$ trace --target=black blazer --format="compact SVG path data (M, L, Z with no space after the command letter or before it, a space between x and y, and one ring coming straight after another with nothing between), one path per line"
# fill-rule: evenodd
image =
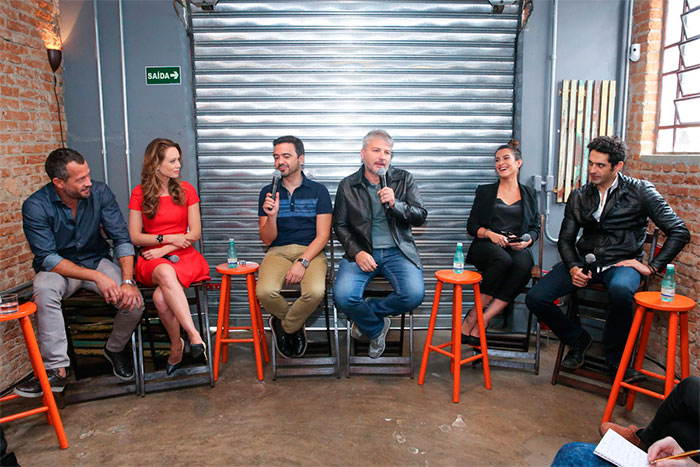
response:
M491 223L493 207L495 203L500 181L491 184L478 186L476 192L474 201L467 224L467 230L468 234L477 239L477 232L481 226L491 230ZM532 188L519 184L523 209L523 221L518 231L513 233L520 235L529 233L534 243L538 240L540 231L540 217L538 211L538 205L535 192Z

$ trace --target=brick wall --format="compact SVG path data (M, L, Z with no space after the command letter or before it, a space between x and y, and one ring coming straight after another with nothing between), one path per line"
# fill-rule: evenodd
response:
M677 292L698 301L700 297L700 166L674 162L673 154L668 156L668 163L652 163L642 160L641 155L654 155L656 121L663 34L664 0L636 0L634 6L634 26L632 43L641 43L641 59L630 67L630 92L628 125L626 138L630 151L630 158L624 171L629 175L651 181L691 230L691 241L675 260L677 275ZM649 354L658 361L665 363L666 345L668 332L666 314L656 314L649 345ZM689 313L690 357L691 374L700 375L700 330L698 316L699 306ZM660 282L656 280L651 284L652 290L659 290Z
M30 194L48 181L43 165L48 153L60 145L60 139L56 103L53 90L53 76L47 60L46 44L58 45L58 0L2 0L0 4L0 158L0 239L0 292L33 280L34 273L31 267L32 256L22 232L21 204ZM0 326L0 391L31 371L19 327L14 322ZM62 100L63 91L59 69L57 94Z

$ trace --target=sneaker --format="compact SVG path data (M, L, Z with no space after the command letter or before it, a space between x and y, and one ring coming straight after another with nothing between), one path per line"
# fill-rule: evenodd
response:
M274 316L270 316L269 325L274 338L277 351L283 358L290 358L294 356L291 344L291 335L286 333L283 328L280 319Z
M43 392L38 378L33 377L30 379L17 385L14 389L14 394L24 397L33 398L42 396ZM68 382L68 370L66 367L66 376L60 376L59 369L50 369L46 370L48 379L52 392L63 392Z
M357 325L353 322L350 329L350 336L354 339L360 339L363 335L361 331Z
M302 325L302 327L291 335L291 346L292 352L294 357L300 357L304 355L306 351L307 347L307 338L306 334L305 325Z
M114 375L121 380L125 381L129 381L134 378L133 361L130 348L126 347L121 351L117 352L112 352L105 347L103 349L103 353L105 357L112 365Z
M370 340L369 352L368 353L369 357L375 359L381 356L385 350L386 342L386 337L389 331L391 323L391 319L388 317L383 317L384 326L380 334L376 337Z
M639 428L634 425L630 425L627 428L623 426L610 422L606 422L601 424L599 431L602 437L608 430L612 430L620 435L635 446L640 447L642 441L636 434Z
M574 345L570 346L568 353L561 363L562 367L569 369L575 369L579 368L583 365L585 353L592 343L592 339L589 333L584 330L583 332Z

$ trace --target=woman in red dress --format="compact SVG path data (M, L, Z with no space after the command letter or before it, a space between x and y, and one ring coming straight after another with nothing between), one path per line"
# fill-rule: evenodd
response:
M129 232L134 245L143 247L141 255L137 260L135 276L140 283L156 288L153 295L153 301L171 342L171 347L166 371L169 376L181 366L184 349L184 341L180 336L180 326L188 334L193 358L206 357L206 348L201 336L194 325L184 290L194 282L209 279L209 267L203 256L191 245L201 237L201 221L198 196L193 186L179 179L182 153L179 144L167 139L157 138L150 142L145 152L140 185L133 190L129 205Z

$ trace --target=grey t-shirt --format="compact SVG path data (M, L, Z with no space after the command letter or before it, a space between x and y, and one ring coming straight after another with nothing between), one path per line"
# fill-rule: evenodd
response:
M388 223L385 212L378 193L380 186L372 183L365 179L365 185L368 191L370 198L373 217L372 230L372 245L373 249L391 248L397 246L396 245L390 233Z

